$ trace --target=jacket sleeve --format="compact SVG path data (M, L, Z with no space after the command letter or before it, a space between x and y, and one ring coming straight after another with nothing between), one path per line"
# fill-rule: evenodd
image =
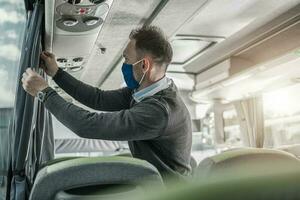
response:
M57 84L60 87L67 93L75 99L81 103L87 106L96 110L107 111L117 111L129 108L131 99L132 90L126 87L121 89L115 90L104 91L86 84L76 79L72 76L66 72L61 69L59 69L57 73L53 78L53 79Z
M62 123L80 137L95 139L124 141L143 140L152 139L160 136L160 135L166 127L168 122L168 116L166 108L162 104L155 100L147 99L133 106L132 108L123 110L116 112L101 113L89 112L73 104L66 101L61 97L52 89L46 96L45 107Z

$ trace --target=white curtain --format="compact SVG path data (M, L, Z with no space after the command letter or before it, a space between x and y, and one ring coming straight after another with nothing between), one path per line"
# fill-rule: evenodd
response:
M234 105L236 109L240 125L240 128L242 136L242 140L244 141L245 145L252 147L262 148L264 143L264 126L263 105L262 98L260 95L259 97L255 97L243 100L241 100L234 102Z

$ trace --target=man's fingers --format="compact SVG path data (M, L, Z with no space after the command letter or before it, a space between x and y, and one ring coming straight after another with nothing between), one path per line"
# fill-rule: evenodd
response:
M52 58L56 57L55 56L55 55L49 52L46 52L46 56L47 55Z
M26 72L29 76L34 76L39 75L37 73L30 68L28 68L27 67Z
M51 53L46 51L44 51L41 53L41 57L44 59L49 58L47 57L54 58L55 57L54 54Z
M41 58L44 60L48 58L48 56L44 53L46 52L42 52L41 54Z
M28 75L25 71L22 75L22 77L26 78Z
M23 82L22 85L22 87L25 89L23 90L29 91L30 90L29 86L27 82Z
M29 68L25 70L27 71L22 74L22 78L21 80L22 82L27 84L28 83L33 81L38 74L31 69Z
M52 54L51 53L47 51L43 51L43 52L46 56L50 56L50 58Z
M27 82L25 82L27 81L23 82L23 84L22 84L24 88L28 89L28 85L29 86Z
M48 86L47 82L38 74L31 69L29 68L22 74L21 83L22 81L22 86L26 92L28 92L30 95L34 96L38 93L37 92L42 90Z
M22 75L22 80L21 78L22 83L26 82L28 75L25 71Z
M27 68L25 72L29 75L33 75L33 70L31 68Z

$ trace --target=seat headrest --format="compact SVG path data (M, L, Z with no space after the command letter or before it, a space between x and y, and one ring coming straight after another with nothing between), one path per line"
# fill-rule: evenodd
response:
M125 183L139 186L146 188L151 185L158 185L163 187L163 181L157 169L148 162L133 158L113 156L111 157L87 158L75 158L58 162L50 162L53 163L41 169L38 173L31 192L30 200L52 200L59 191L63 191L69 189L83 187L85 186L109 184L123 184Z
M270 149L262 149L248 148L246 149L240 149L228 151L219 154L205 159L198 164L197 174L196 178L220 177L224 177L228 178L248 176L258 176L266 174L279 173L283 172L288 171L298 170L300 166L300 161L293 155L289 153L278 150Z
M210 157L210 159L212 159L214 163L218 163L227 160L240 157L247 157L253 155L261 155L272 156L272 155L289 159L289 158L293 159L297 158L295 156L287 152L279 150L274 149L270 149L252 148L242 148L238 149L234 149L225 151L217 155Z

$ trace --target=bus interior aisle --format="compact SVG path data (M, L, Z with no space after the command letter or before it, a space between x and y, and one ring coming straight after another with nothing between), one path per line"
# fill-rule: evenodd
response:
M120 200L126 199L155 200L183 199L192 200L229 199L233 200L258 199L276 200L286 199L291 200L300 199L300 67L300 0L86 0L0 0L0 200ZM154 34L153 38L138 35L138 31ZM32 84L40 84L42 79L45 87L35 90ZM58 68L53 75L49 63Z

